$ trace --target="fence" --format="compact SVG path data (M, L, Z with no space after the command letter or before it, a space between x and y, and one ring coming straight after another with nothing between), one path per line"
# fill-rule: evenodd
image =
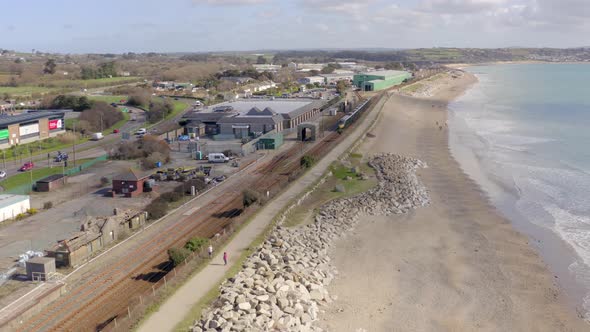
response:
M97 163L102 161L106 161L108 158L107 154L101 156L85 162L81 164L74 167L69 168L65 171L65 175L71 176L91 167ZM30 171L33 173L33 183L29 183L13 188L9 190L5 191L5 193L21 195L26 195L30 193L30 192L34 190L34 182L43 178L47 175L40 177L35 177L35 170ZM61 166L55 166L55 168L59 168Z
M194 252L184 260L184 262L174 267L172 263L168 262L166 266L160 267L162 271L168 271L165 275L154 274L154 279L146 280L152 283L151 288L132 298L128 302L126 314L116 316L111 320L105 322L99 327L101 331L105 332L112 331L129 331L145 316L146 310L153 309L153 305L158 304L166 300L169 295L191 277L193 271L203 264L205 264L209 261L207 249L209 243L215 248L222 248L225 243L237 229L240 221L236 220L226 226L223 231L213 238L197 252Z

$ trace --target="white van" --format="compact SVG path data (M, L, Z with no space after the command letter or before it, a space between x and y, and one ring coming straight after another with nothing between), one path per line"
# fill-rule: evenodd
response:
M209 153L208 155L208 159L209 163L225 163L229 161L229 158L227 157L222 153Z
M97 141L103 139L104 137L102 133L93 133L91 136L91 140Z

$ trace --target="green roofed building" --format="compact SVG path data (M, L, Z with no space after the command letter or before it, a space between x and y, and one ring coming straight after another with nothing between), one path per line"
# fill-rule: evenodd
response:
M377 91L389 88L398 85L402 83L406 80L412 77L412 73L404 71L388 70L389 71L381 71L367 72L356 74L353 79L353 84L359 88L363 91Z

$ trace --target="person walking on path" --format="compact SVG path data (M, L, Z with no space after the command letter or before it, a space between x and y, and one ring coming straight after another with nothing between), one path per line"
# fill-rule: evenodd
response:
M227 265L228 256L226 251L223 255L224 265Z
M209 245L208 250L208 255L210 259L212 258L213 250L213 249L212 245Z

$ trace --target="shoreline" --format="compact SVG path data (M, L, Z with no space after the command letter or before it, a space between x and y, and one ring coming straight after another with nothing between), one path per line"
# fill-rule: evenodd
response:
M444 66L450 69L461 69L466 67L483 66L501 65L514 64L514 65L521 64L549 64L547 65L554 64L586 64L590 65L590 62L578 61L570 61L552 62L537 60L524 60L520 61L495 61L476 63L459 63L445 64Z
M405 216L383 218L367 217L354 233L338 242L330 254L340 274L328 289L339 298L326 311L321 320L321 326L330 330L353 331L358 329L387 330L394 326L399 330L437 331L442 330L576 330L589 328L568 305L547 266L525 236L493 206L481 187L464 173L460 165L452 155L447 128L436 128L438 124L446 123L448 116L447 106L475 83L475 76L468 74L458 82L446 82L447 87L428 98L416 98L393 95L384 108L384 116L375 131L376 137L361 147L362 152L376 153L389 152L418 158L427 162L430 168L420 172L421 179L433 196L432 205Z
M452 155L459 163L464 172L480 186L486 193L489 199L503 216L508 219L516 230L530 239L530 244L541 256L547 266L558 282L559 289L566 295L565 300L571 308L586 318L588 314L588 300L590 296L588 285L572 270L573 266L585 265L574 248L556 233L549 229L536 224L528 217L519 212L516 205L521 196L518 188L505 183L499 178L494 178L492 174L482 168L486 162L474 152L474 148L466 145L465 141L482 139L477 134L468 128L461 117L457 116L453 106L458 98L449 103L448 113L449 133L449 147ZM470 88L476 88L475 84Z

